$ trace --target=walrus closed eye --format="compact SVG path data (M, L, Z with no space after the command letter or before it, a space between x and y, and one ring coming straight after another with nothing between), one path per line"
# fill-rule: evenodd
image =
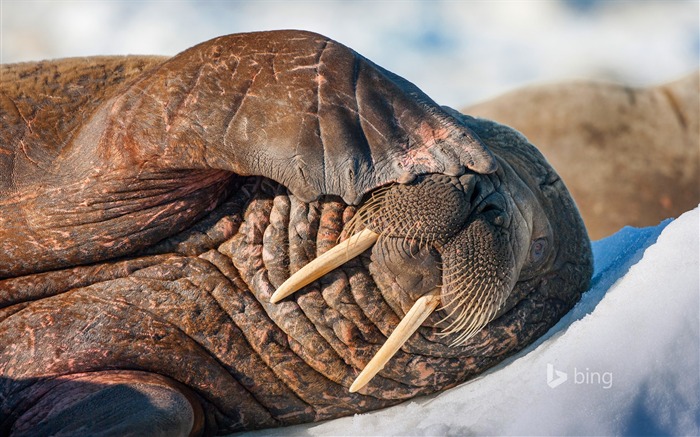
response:
M97 57L1 66L0 96L0 435L209 435L323 420L385 407L460 384L524 348L554 325L578 300L591 278L592 262L588 237L575 205L561 180L538 151L513 129L442 108L412 84L332 40L309 32L281 31L221 36L172 57Z

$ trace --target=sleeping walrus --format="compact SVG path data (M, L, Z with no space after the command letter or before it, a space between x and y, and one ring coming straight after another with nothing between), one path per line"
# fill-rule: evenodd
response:
M589 241L577 209L560 178L533 146L512 129L441 108L413 85L336 42L307 32L281 31L224 36L201 44L172 58L130 57L85 58L2 66L0 121L0 430L9 435L201 435L314 421L380 408L460 384L527 346L559 320L586 290L593 269Z

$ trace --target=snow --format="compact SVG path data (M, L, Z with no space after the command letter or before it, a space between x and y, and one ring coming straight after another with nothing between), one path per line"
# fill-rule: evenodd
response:
M439 103L459 108L533 82L578 79L615 80L634 85L645 85L673 80L698 68L700 44L700 2L674 0L637 2L592 0L544 1L502 0L497 2L481 1L206 1L22 1L0 0L0 62L4 63L60 57L114 54L156 54L171 55L216 36L240 32L289 28L315 31L340 41L382 66L412 81Z
M700 435L700 219L697 207L672 221L668 220L655 227L638 229L627 227L612 236L593 243L595 271L591 287L572 311L531 347L474 380L448 391L433 396L415 399L388 409L326 422L243 434L247 436L268 435L326 436L335 435L548 435Z

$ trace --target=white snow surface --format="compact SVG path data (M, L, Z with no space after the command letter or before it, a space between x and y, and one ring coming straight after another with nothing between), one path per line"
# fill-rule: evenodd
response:
M339 435L400 436L419 435L700 435L700 308L699 211L698 207L672 221L668 220L655 227L638 229L627 227L612 236L593 243L595 271L591 287L572 311L532 346L476 379L443 393L414 400L383 410L325 422L243 434L247 436L269 435L324 436Z

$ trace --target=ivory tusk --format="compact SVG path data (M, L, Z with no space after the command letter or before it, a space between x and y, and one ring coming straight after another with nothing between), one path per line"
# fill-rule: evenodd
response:
M421 325L426 318L434 311L439 304L440 300L439 292L441 288L436 288L429 293L417 299L413 306L400 322L384 344L358 376L349 389L352 394L364 387L386 364Z
M270 299L270 303L276 303L305 286L357 256L373 245L380 235L368 229L363 229L337 245L303 267L287 279L273 294Z

